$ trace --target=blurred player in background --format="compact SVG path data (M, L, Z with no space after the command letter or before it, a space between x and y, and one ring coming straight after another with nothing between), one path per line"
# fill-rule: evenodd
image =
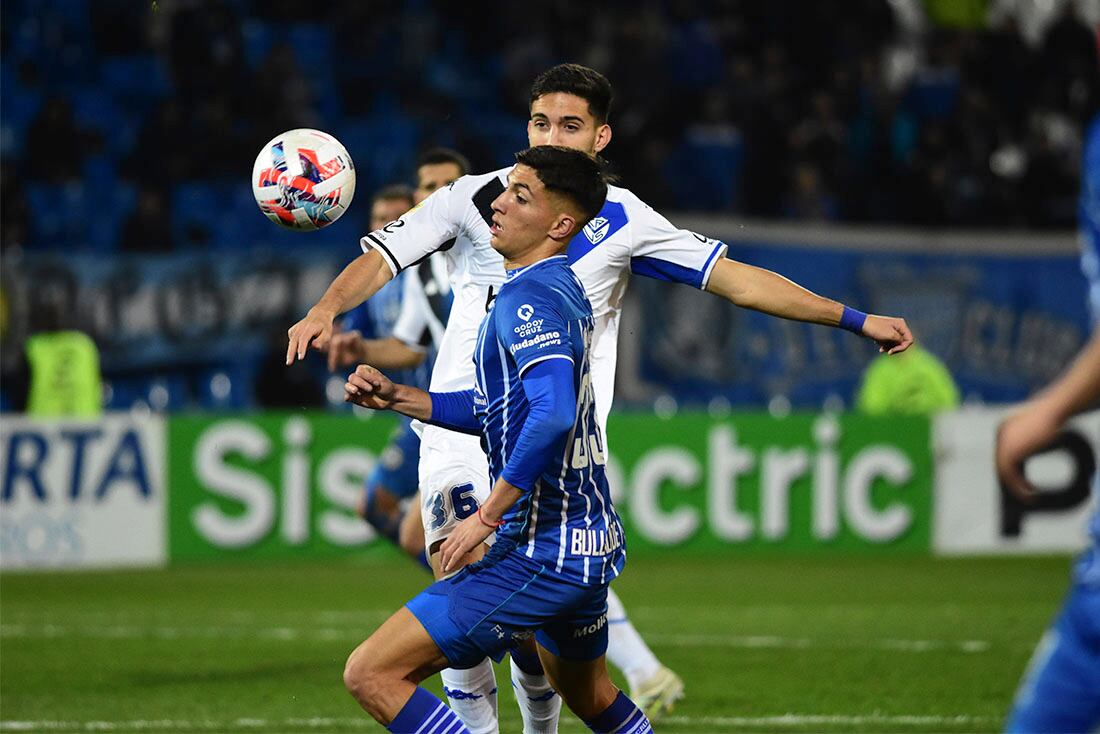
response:
M383 290L399 293L397 315L392 317L392 298L382 304L382 314L367 324L376 338L365 338L362 319L373 314L368 309L376 302L374 298L359 306L345 318L345 328L333 337L328 350L328 366L331 371L362 362L386 370L414 371L395 376L409 384L426 389L434 356L451 306L451 296L445 261L436 255L403 273ZM364 493L358 508L359 514L381 535L427 566L418 500L418 471L420 438L408 419L402 419L365 484ZM417 161L415 191L397 185L384 188L372 199L370 229L376 230L395 220L438 188L452 182L467 172L468 163L464 156L452 150L437 148L424 153Z
M1038 645L1020 687L1005 729L1010 732L1092 732L1100 725L1100 507L1089 521L1091 544L1073 569L1073 585L1057 618ZM1034 500L1036 491L1024 474L1024 461L1049 446L1068 419L1100 402L1100 118L1095 118L1087 132L1084 158L1080 210L1083 269L1088 279L1093 330L1091 338L1063 375L1024 405L999 427L996 446L997 473L1002 483L1025 502ZM1100 475L1094 478L1094 494L1100 494Z
M417 185L414 193L417 205L438 189L448 185L470 171L469 161L461 154L456 151L446 148L435 148L427 151L419 156L416 166Z
M781 317L845 328L876 341L884 352L899 353L913 342L903 319L864 314L812 293L777 274L725 258L726 244L675 227L627 190L611 186L604 209L571 242L567 254L593 305L596 322L591 355L596 415L604 429L613 398L618 326L623 295L631 273L705 289L738 305ZM491 204L504 189L509 168L477 176L466 176L438 192L395 225L368 234L361 242L365 252L339 275L315 307L289 330L288 363L303 356L311 343L323 350L330 339L333 315L371 296L383 282L457 237L448 253L455 303L432 378L433 391L468 389L475 379L466 365L474 348L478 326L505 277L500 256L490 245ZM530 145L561 145L597 155L610 141L611 86L602 74L581 65L563 64L543 73L531 87L528 133ZM421 487L428 548L431 553L488 492L484 460L471 438L431 426L425 428L421 464ZM536 662L512 658L513 683L526 694L518 697L527 731L552 731L556 726L556 709L540 700L550 688ZM646 666L623 667L635 699L660 712L683 694L683 682L649 655ZM495 685L488 663L484 677L468 676L464 693L486 700ZM609 594L609 620L612 631L610 657L615 664L616 631L626 614L620 602ZM623 645L635 660L641 640L635 632ZM463 712L467 726L484 714ZM531 338L539 338L538 324L528 328ZM607 450L602 446L596 455L601 461Z
M399 318L407 273L380 289L376 296L346 314L329 350L328 361L330 371L352 362L341 345L348 344L362 345L355 357L390 370L403 370L396 378L411 384L426 385L431 368L417 369L425 362L425 353L408 348L390 335ZM409 428L409 421L402 420L366 480L363 495L357 507L358 514L382 536L396 544L400 542L400 530L405 505L416 492L419 437ZM376 193L371 201L370 224L372 229L380 228L408 211L415 204L413 191L404 185L390 185ZM426 565L424 553L412 553L414 557L420 556Z
M593 454L602 443L593 404L588 355L594 323L586 293L564 254L570 239L600 210L608 190L600 162L571 148L540 146L519 153L506 190L492 200L493 246L503 255L508 274L495 305L483 321L473 357L477 375L473 389L429 393L393 383L371 367L359 366L346 385L348 399L365 407L395 410L423 421L479 436L487 452L494 486L490 495L456 527L441 547L440 569L449 574L496 532L494 547L482 560L429 587L390 618L350 655L344 674L346 686L366 710L393 732L466 732L456 715L416 683L446 665L473 665L488 655L499 659L517 642L535 637L543 666L568 704L593 732L652 732L643 712L611 682L606 665L606 586L625 564L621 524L613 507L603 467ZM541 339L529 339L525 329L536 320L546 326Z
M855 410L868 415L928 415L957 408L960 403L959 390L947 366L935 355L916 344L900 355L878 355L865 370L855 399Z

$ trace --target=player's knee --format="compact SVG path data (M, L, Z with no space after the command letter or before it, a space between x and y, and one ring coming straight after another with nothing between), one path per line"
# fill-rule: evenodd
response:
M345 665L343 676L343 680L345 687L352 696L365 706L375 699L384 686L384 677L378 669L371 664L371 656L365 652L362 646L352 652Z

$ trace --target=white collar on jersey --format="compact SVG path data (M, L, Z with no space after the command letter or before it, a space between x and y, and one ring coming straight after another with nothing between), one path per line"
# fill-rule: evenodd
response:
M506 271L506 281L510 282L524 273L545 263L567 258L567 254L561 254L544 259L523 267Z

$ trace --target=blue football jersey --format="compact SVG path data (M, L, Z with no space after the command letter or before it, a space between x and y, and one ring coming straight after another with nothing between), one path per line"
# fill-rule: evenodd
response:
M1096 117L1087 129L1081 180L1081 194L1079 207L1082 251L1082 266L1089 283L1089 298L1093 330L1100 329L1100 117ZM1092 540L1092 546L1078 564L1076 576L1080 582L1100 588L1100 506L1089 522L1089 534ZM1100 472L1094 477L1093 488L1094 493L1100 494Z
M474 404L483 428L482 440L494 482L501 475L528 416L529 407L520 379L527 369L544 360L567 360L572 366L576 400L573 429L551 452L533 489L514 504L497 536L498 551L512 548L570 580L585 584L606 584L620 572L626 559L621 523L613 507L604 471L604 444L595 411L588 354L594 326L592 309L580 282L563 254L509 273L481 326L474 356L476 375Z

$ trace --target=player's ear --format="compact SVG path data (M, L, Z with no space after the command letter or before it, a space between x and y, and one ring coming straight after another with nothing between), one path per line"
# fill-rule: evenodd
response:
M599 153L610 143L612 136L612 130L609 124L605 123L598 128L595 143L595 153Z
M554 241L561 241L569 239L575 233L577 222L576 216L568 212L563 212L558 214L548 234Z

